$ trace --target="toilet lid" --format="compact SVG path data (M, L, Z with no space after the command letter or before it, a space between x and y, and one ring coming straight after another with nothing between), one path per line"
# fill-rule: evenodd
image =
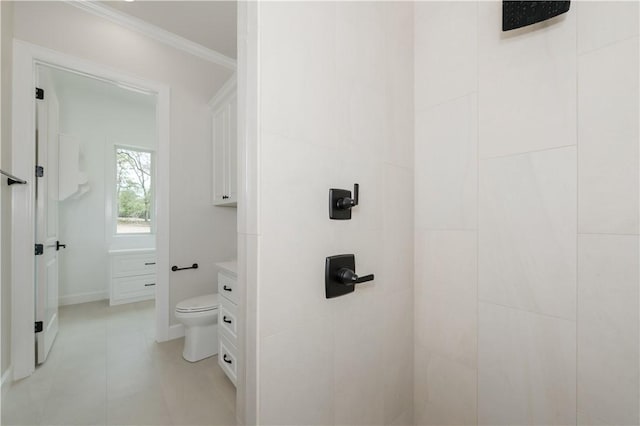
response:
M217 309L219 304L218 298L218 294L209 294L187 299L180 302L176 306L176 312L200 312L212 310Z

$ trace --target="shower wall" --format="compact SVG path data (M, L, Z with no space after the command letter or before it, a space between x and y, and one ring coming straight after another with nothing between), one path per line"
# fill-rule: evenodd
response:
M639 353L638 146L638 2L573 2L569 13L544 23L506 33L501 33L501 2L420 2L415 5L415 374L414 403L416 424L639 424Z
M259 200L257 311L258 319L258 423L268 425L412 424L413 358L413 17L412 3L308 2L263 2L259 4ZM375 281L358 285L354 293L333 299L325 299L325 257L345 253L355 253L357 274L375 273ZM360 184L360 205L354 208L352 221L329 220L328 192L330 188L352 189L355 182Z

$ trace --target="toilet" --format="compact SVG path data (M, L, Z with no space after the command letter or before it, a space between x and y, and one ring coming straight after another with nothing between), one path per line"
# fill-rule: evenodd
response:
M176 305L175 314L176 318L184 325L185 333L185 338L183 354L183 358L190 362L195 362L215 355L218 351L217 323L219 304L218 294L209 294L183 300Z

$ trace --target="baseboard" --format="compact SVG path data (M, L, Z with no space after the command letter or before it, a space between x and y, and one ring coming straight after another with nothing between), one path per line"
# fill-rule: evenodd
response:
M61 296L59 298L59 306L78 304L109 299L109 295L108 291L99 291L95 292L91 292L83 293Z
M168 340L178 339L179 338L184 337L184 326L181 324L174 324L176 325L171 325L169 328L168 336Z

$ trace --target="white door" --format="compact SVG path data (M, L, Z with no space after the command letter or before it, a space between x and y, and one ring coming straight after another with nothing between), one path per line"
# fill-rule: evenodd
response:
M58 272L59 268L58 259L59 254L58 219L58 114L59 108L47 68L38 67L38 87L44 90L44 99L36 101L36 164L44 169L43 177L36 177L36 244L43 244L43 255L36 255L36 279L35 288L36 322L42 322L42 331L36 333L37 363L41 364L45 361L54 341L58 331Z

